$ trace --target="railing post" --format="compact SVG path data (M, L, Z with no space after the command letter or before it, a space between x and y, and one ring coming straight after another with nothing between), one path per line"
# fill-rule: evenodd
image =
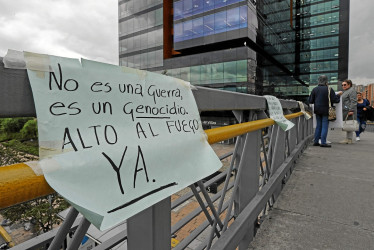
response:
M273 129L275 130L273 134L275 142L274 150L271 167L271 174L275 173L279 167L283 162L285 158L285 142L286 132L279 127L278 125L274 125ZM281 191L281 184L279 184L279 186L274 192L274 197L276 200Z
M148 208L135 215L127 220L128 242L128 250L146 250L150 249L155 250L165 250L171 248L171 213L170 209L171 205L171 198L169 197Z
M257 130L246 135L246 147L243 148L240 161L242 166L241 175L236 178L240 178L238 187L237 191L235 195L234 205L234 212L237 216L248 204L256 194L259 188L259 167L258 163L260 162L260 146L261 142L260 138L261 134L261 130ZM245 236L239 245L239 249L247 249L250 242L252 241L254 233L254 225L255 221L250 222L249 229Z

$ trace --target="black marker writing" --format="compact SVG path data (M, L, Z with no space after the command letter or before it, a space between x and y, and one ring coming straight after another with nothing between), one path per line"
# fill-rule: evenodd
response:
M123 160L127 150L127 146L126 146L124 151L118 168L114 162L113 162L109 156L107 156L103 151L102 153L107 160L108 160L111 165L113 169L116 173L117 174L117 178L120 188L122 194L124 194L124 191L122 185L120 173L120 169L122 166Z
M149 180L146 166L143 154L140 146L138 146L138 152L136 164L134 175L133 187L135 188L136 179L137 175L137 173L143 170L145 171L146 179L147 182L149 182ZM139 161L139 157L141 157L144 169L142 168L138 169Z
M58 81L54 72L50 72L49 77L49 89L52 90L52 77L58 88L61 91L63 86L66 91L74 91L78 89L79 85L77 81L73 79L69 79L64 82L64 85L63 82L63 77L61 65L58 62L59 76L59 81Z

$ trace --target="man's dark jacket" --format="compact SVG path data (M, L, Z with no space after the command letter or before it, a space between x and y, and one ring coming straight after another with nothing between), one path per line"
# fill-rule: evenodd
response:
M309 97L309 102L310 104L314 104L314 113L320 115L328 115L329 106L328 99L328 86L324 85L319 85L313 89L310 96ZM333 103L339 103L340 101L340 96L336 95L334 90L332 88L330 92L331 105L333 105Z

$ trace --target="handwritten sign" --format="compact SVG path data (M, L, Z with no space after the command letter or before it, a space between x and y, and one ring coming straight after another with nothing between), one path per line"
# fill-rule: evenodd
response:
M24 52L35 103L38 120L40 155L41 159L40 164L46 179L53 188L64 197L95 226L103 230L115 225L200 179L209 175L221 168L221 163L208 143L200 121L199 113L189 83L181 80L154 73L85 60L78 60Z
M290 129L294 126L294 123L291 122L285 118L283 114L283 110L280 102L276 97L268 95L263 96L265 97L267 101L270 118L274 120L284 131L286 131Z

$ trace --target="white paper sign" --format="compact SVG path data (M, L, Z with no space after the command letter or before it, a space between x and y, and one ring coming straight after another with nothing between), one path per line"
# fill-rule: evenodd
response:
M272 119L285 131L286 131L290 129L294 126L294 123L291 122L285 118L283 114L283 110L280 102L276 97L268 95L263 96L266 98L269 110L269 114L271 119Z
M95 226L103 230L113 226L178 191L218 170L222 166L220 161L208 143L202 127L198 110L189 83L178 79L154 73L85 60L79 60L43 55L24 53L37 112L41 166L46 179L50 186L64 197Z

